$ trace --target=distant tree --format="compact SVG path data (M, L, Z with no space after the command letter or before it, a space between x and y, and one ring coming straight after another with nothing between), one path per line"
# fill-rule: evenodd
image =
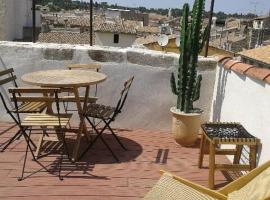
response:
M182 14L182 10L177 8L175 9L173 9L171 10L173 18L174 17L180 17Z
M62 9L68 10L81 9L87 9L89 6L89 2L82 2L79 0L36 0L37 4L43 6L48 5L51 10L55 12L55 11L59 11ZM95 0L94 7L99 8L106 9L110 7L113 8L124 9L128 9L134 11L138 10L139 11L143 13L154 13L162 15L167 15L168 13L168 9L160 8L151 8L149 9L145 7L141 6L137 8L121 6L117 4L109 4L105 1L100 3L96 1ZM226 14L226 13L220 11L215 13L214 12L214 16L218 18L218 20L223 21L230 17L241 18L248 18L248 19L257 17L257 15L250 13L245 14L239 13ZM171 10L173 18L174 17L180 17L182 14L182 10L178 8L174 8ZM205 17L209 16L209 12L205 12L204 15Z
M108 3L106 2L101 2L100 5L101 8L106 9L109 7Z

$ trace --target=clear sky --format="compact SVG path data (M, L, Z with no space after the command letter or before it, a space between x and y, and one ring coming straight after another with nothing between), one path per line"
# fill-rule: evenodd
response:
M246 13L250 12L254 13L256 10L256 14L260 15L269 13L270 9L270 0L215 0L215 11L222 11L228 13L236 13L234 12L242 13ZM134 7L143 6L149 8L181 8L183 4L183 3L188 2L192 4L193 0L95 0L93 1L102 2L107 2L111 4L113 3L113 4L117 3L119 5ZM206 0L207 4L206 5L206 10L209 9L210 5L210 0ZM84 0L88 2L90 1L88 0Z

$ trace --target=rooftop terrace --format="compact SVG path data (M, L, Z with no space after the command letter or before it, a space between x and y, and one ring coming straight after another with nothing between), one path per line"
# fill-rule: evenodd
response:
M97 62L102 65L101 72L106 74L108 78L104 83L100 84L98 90L99 102L110 105L116 101L119 87L131 74L135 76L134 84L131 89L126 106L122 114L113 126L117 131L120 138L129 150L126 152L121 149L106 135L113 148L120 159L121 163L116 163L107 150L98 142L85 158L76 164L64 161L62 173L65 181L61 182L55 175L57 168L57 155L41 158L42 163L52 172L38 172L21 182L16 179L19 175L25 145L23 140L16 141L5 153L0 153L0 197L11 199L48 199L48 196L60 199L74 199L75 196L81 199L138 199L144 196L160 177L159 170L164 169L174 173L179 176L203 185L207 186L208 176L208 156L206 156L204 168L198 169L199 138L196 146L187 148L176 144L171 134L171 116L169 109L174 103L169 84L170 75L177 65L179 55L172 53L165 53L133 48L103 48L98 46L45 44L41 43L34 44L30 43L0 42L0 61L2 68L14 67L16 75L20 78L24 73L48 69L64 69L68 63L86 63ZM261 139L262 145L259 149L257 160L260 165L270 159L269 148L269 120L268 113L270 112L269 85L270 70L248 65L229 57L224 57L217 59L213 57L205 59L200 57L198 72L203 75L201 97L196 106L204 110L201 122L212 121L240 122L250 133ZM1 114L0 119L0 144L7 140L15 131L0 105ZM216 187L220 187L231 181L231 175L216 172ZM29 161L26 169L31 172L42 169L37 163ZM224 162L231 162L230 157L220 156L217 161ZM74 134L69 134L68 144L72 147ZM45 144L48 148L53 147L58 148L58 144ZM245 155L243 155L240 162L245 162Z

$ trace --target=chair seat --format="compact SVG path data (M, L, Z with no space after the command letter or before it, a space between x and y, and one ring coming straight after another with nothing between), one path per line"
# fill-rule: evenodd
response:
M59 119L57 115L52 115L40 113L36 113L38 114L31 114L27 115L25 119L22 121L21 125L25 127L34 126L60 126L59 121ZM60 118L61 126L66 126L68 123L72 115L73 114L62 114Z
M147 194L144 198L144 200L177 200L214 200L216 199L195 189L176 180L171 176L164 174L157 183Z
M47 106L46 102L25 102L20 105L19 104L18 111L20 113L39 113L43 111ZM13 109L12 112L16 112L16 109Z
M85 116L91 117L95 118L106 119L110 118L115 111L115 108L113 107L103 105L99 104L97 104L91 103L93 104L89 104L85 113Z
M75 96L74 95L71 95L67 96L59 97L59 101L70 102L76 102ZM89 96L88 99L88 103L97 103L95 102L99 99L97 97ZM81 96L79 97L81 102L83 102L85 98L84 96Z

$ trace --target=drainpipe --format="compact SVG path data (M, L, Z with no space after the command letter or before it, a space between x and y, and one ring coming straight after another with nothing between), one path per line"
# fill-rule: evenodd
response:
M205 48L205 57L209 56L208 55L209 42L210 38L211 30L212 20L213 14L214 4L215 0L211 0L211 5L209 19L208 26L209 24L208 34L206 35L208 35Z
M93 0L90 0L89 10L90 14L90 31L89 29L90 33L90 46L93 46Z
M36 0L32 0L32 42L35 43L36 41Z

